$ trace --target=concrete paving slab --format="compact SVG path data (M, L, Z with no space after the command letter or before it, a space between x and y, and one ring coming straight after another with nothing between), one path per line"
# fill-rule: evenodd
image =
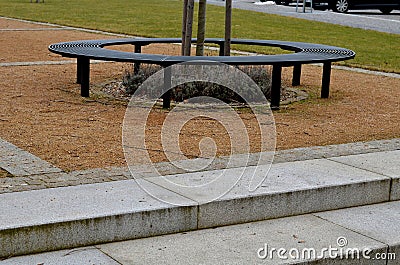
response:
M282 150L275 152L274 163L316 159L325 158L354 155L377 152L391 151L396 150L400 150L400 139L396 138L397 139L384 140L380 140L365 142L358 142L334 145L321 146L317 146L298 148L286 150Z
M392 185L391 189L390 200L400 200L400 177L396 178L393 178L392 181Z
M0 257L5 257L11 255L20 255L34 252L47 251L113 241L150 236L160 234L191 230L197 228L197 208L196 204L183 197L173 195L186 203L187 207L175 207L155 199L143 191L134 180L112 182L15 193L0 194L0 208L3 213L0 217ZM151 190L160 198L166 198L172 195L172 192L155 187Z
M86 170L80 170L67 173L61 172L38 174L38 172L54 171L54 167L46 169L48 163L45 167L41 167L39 171L34 171L33 175L20 166L13 167L14 176L21 176L3 179L0 179L0 193L16 192L49 188L72 186L97 183L102 182L132 179L132 176L127 167L122 167L102 168ZM277 151L275 154L273 163L291 162L296 161L326 158L359 154L400 150L400 139L383 140L323 146L318 146ZM259 160L261 153L251 153L249 157L241 155L235 155L228 157L221 157L213 159L209 166L201 171L210 170L215 170L236 167L270 164L270 159L263 160ZM159 172L149 169L148 165L131 166L131 170L135 171L135 176L152 177L162 175L180 174L185 173L184 169L175 167L172 162L161 162L153 165ZM3 140L7 145L0 144L0 166L10 159L18 158L19 151L24 151L14 145L13 152L4 151L3 147L9 148L9 143ZM393 179L394 187L398 186L400 181L399 179ZM185 163L196 163L196 160L189 160ZM36 156L37 163L39 158ZM209 160L207 159L198 159L201 160Z
M386 257L387 261L386 265L398 265L400 262L399 263L400 255L400 246L398 245L396 246L390 246L387 253Z
M365 142L359 142L335 145L320 146L316 146L276 151L273 158L273 163L278 163L299 161L326 158L376 152L392 151L400 149L400 139L391 139L389 140L380 140ZM196 160L202 163L206 162L210 165L201 171L222 169L229 168L270 164L271 160L269 157L272 153L252 153L248 154L236 154L226 157L220 157L211 159L201 158L182 161L179 161L182 165L183 163L196 164ZM185 173L184 169L175 167L172 162L161 162L152 165L157 169L157 175L153 170L149 170L149 167L145 165L131 167L135 172L144 177L152 177L160 175L169 175ZM260 157L267 155L267 159L260 159Z
M50 252L43 253L34 255L15 257L0 261L0 265L63 265L61 264L68 265L76 264L83 265L118 265L120 264L102 252L97 249L93 247L89 247L85 248L79 248L70 250L66 250Z
M61 172L62 170L56 167L34 155L26 151L21 149L14 145L0 138L0 168L4 169L14 176L18 176L19 177L31 175L38 174L52 173Z
M391 253L395 253L397 259L397 263L393 260L388 264L399 264L400 254L400 201L395 201L386 203L338 210L320 213L314 215L359 233L375 239L390 246L389 251Z
M391 200L400 200L400 150L395 150L397 151L393 151L374 153L364 154L358 155L344 156L330 159L332 160L356 167L374 172L380 174L391 177L392 178L391 197L390 195Z
M181 175L174 175L145 179L200 203L199 210L199 228L203 228L269 219L286 216L362 205L389 201L390 178L371 172L324 159L313 160L274 164L268 173L269 166L237 168ZM265 180L259 188L252 193L248 188L254 172L262 177L268 174ZM229 189L232 182L231 178L238 175L242 176L235 188ZM208 193L203 190L194 188L205 184L212 183L212 185L204 186ZM218 198L217 200L203 204L208 198ZM222 181L211 183L219 177Z
M96 246L102 251L124 265L133 264L253 264L286 264L296 261L311 264L315 263L322 264L385 264L385 261L374 261L363 259L329 259L329 252L321 249L333 249L331 257L339 256L338 238L345 237L349 244L342 249L343 254L349 249L357 249L362 250L367 247L372 248L374 253L386 253L387 245L311 215L305 215L238 225L189 232L107 244ZM281 248L287 251L282 256L288 259L279 258L276 250ZM316 257L309 259L308 252L312 258L314 253ZM297 250L299 259L295 260L297 254Z

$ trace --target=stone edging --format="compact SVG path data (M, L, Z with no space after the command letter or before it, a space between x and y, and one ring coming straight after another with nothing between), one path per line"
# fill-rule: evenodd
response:
M0 178L0 193L6 193L60 187L106 182L131 179L132 177L127 167L121 167L99 168L66 172L28 152L0 138L0 166L14 176L10 177ZM308 160L377 152L400 150L400 138L388 140L382 140L334 145L309 147L278 151L274 155L274 163L278 163ZM248 155L236 155L232 156L231 167L240 167L257 165L260 153L255 153ZM161 175L179 174L184 172L168 162L162 162L154 165ZM226 168L230 157L221 157L213 160L205 170L214 170ZM146 166L138 166L134 168L136 173L146 177L153 176L151 172L149 173ZM194 159L192 163L197 163ZM258 164L263 165L262 161Z

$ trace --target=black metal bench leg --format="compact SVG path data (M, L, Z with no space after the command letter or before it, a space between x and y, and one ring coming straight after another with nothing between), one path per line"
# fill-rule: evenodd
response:
M77 84L81 84L82 76L81 77L82 73L82 58L78 57L77 60L77 73L76 78L77 78L76 82Z
M163 107L164 109L168 109L170 108L171 94L171 89L170 91L171 85L171 67L168 67L164 68L164 88L163 90L164 94L162 95L163 103Z
M138 74L140 69L140 63L136 62L134 64L134 74ZM142 51L141 47L142 49L142 46L140 45L135 45L134 52L135 53L141 53Z
M331 62L327 62L323 64L323 70L322 81L321 94L321 98L328 98L329 96L330 85L331 69Z
M299 86L300 84L302 68L302 65L300 64L295 64L293 68L292 87L293 86Z
M282 66L280 65L273 65L272 73L271 88L271 109L274 110L279 110L280 103L281 89L281 80Z
M87 58L81 58L80 67L80 72L81 96L84 97L89 97L89 93L90 73L90 60Z
M225 42L220 42L219 45L219 56L224 56L225 44Z

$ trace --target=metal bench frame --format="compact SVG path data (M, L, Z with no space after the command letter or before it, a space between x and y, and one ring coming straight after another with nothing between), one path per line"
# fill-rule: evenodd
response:
M89 96L90 71L90 60L100 60L122 62L130 62L135 63L136 71L141 63L154 64L166 67L179 63L200 60L213 61L231 65L272 65L271 100L271 108L275 109L279 109L281 90L281 79L282 67L294 66L293 71L292 86L300 85L301 73L301 68L302 64L306 64L323 63L321 98L328 98L331 72L331 63L333 62L351 59L355 57L355 52L351 50L343 48L318 44L269 40L232 39L232 44L240 44L278 47L284 50L294 51L293 53L274 55L228 56L223 56L224 46L224 39L213 38L204 40L206 43L217 44L220 48L220 56L176 56L152 54L145 54L141 53L143 46L155 43L181 43L181 38L124 38L122 39L88 40L65 42L50 45L48 49L52 52L70 58L77 58L77 83L81 85L81 94L84 98ZM125 45L127 44L134 45L134 52L128 52L106 49L103 47L115 45ZM165 102L164 107L169 107L169 103ZM195 43L196 39L191 40Z

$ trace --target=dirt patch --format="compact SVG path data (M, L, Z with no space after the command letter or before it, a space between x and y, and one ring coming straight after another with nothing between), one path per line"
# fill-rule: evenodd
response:
M0 178L8 178L13 176L8 172L5 170L1 168L0 169Z
M1 80L0 123L2 128L0 137L66 170L70 170L125 165L121 141L121 129L126 106L117 101L99 97L87 99L80 97L79 85L75 84L76 74L76 64L61 65L13 66L0 67ZM285 106L280 111L274 112L277 134L277 149L284 149L308 146L334 144L400 137L400 79L364 74L341 70L332 70L331 96L328 100L318 98L322 68L315 66L304 66L301 87L310 94L310 99ZM50 54L47 50L48 45L55 42L81 39L110 38L107 36L64 30L36 32L27 31L9 32L6 39L2 38L0 49L2 62L57 60L66 60L56 55ZM199 154L199 141L203 136L213 137L221 148L219 154L223 154L229 145L222 131L216 127L203 121L184 129L180 139L187 155L195 156ZM91 85L99 85L110 80L121 78L122 73L132 65L117 63L92 64L91 71ZM170 45L149 47L153 53L179 53L180 46ZM160 161L165 158L154 140L153 161ZM159 125L166 113L160 111L153 114L152 122ZM289 83L291 68L285 68L283 74L285 80ZM156 139L160 133L156 128L148 134L151 139ZM19 38L20 45L12 45L13 36ZM200 128L212 128L202 131L208 135L202 133ZM19 46L14 49L8 46ZM123 47L128 50L134 47ZM243 112L242 117L249 115Z

